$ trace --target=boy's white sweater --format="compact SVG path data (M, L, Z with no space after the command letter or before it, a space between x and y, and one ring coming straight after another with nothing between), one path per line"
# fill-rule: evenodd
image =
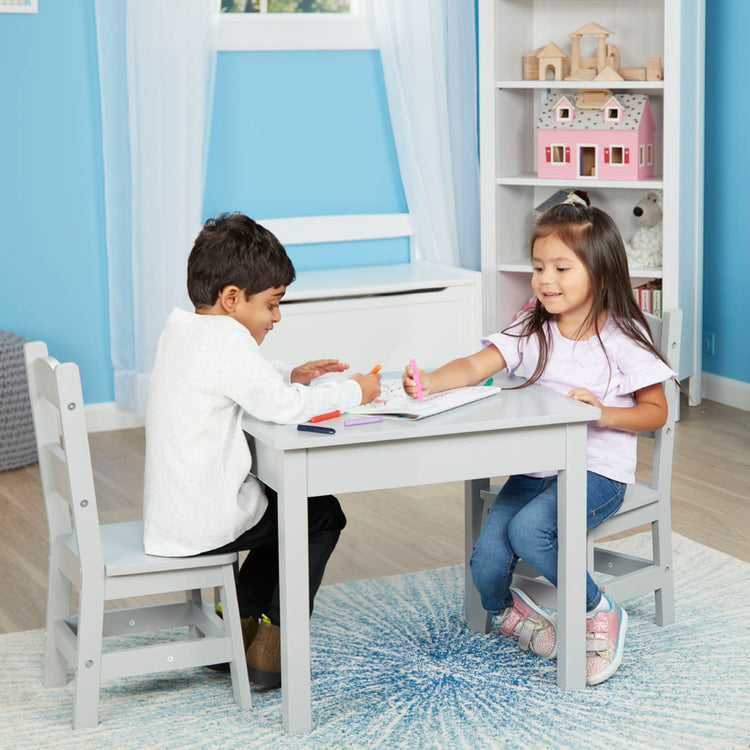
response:
M290 383L291 366L267 361L247 329L231 317L195 314L176 309L171 312L159 342L146 405L146 448L144 490L145 551L149 554L168 556L187 556L214 549L232 541L259 521L268 505L261 486L250 474L251 457L241 425L244 411L261 420L287 424L307 421L313 415L337 409L342 412L360 403L362 391L356 381L325 382L311 386Z

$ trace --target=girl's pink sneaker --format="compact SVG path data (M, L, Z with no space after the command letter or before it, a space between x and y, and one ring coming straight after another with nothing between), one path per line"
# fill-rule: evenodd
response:
M513 605L506 608L503 612L492 616L493 626L498 628L505 635L517 638L521 650L530 650L534 653L554 660L557 654L556 632L554 623L549 619L548 615L535 604L523 591L512 588L510 590L513 597Z
M621 664L628 618L625 610L604 593L603 597L609 603L609 610L599 611L587 617L586 624L586 685L594 685L602 683L614 674Z

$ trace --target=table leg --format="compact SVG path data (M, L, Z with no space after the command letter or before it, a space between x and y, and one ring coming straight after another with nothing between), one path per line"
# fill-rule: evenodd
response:
M312 728L311 701L308 550L307 473L306 455L304 451L291 451L284 454L281 482L278 490L281 641L282 697L282 720L284 728L290 733L306 732Z
M483 501L480 495L481 491L489 488L489 479L465 480L465 614L468 627L472 630L483 633L487 632L488 622L488 615L482 606L479 594L473 583L470 570L470 561L475 543L484 520L483 509Z
M558 650L557 683L562 690L579 690L585 688L585 586L586 564L586 526L584 517L586 504L586 443L587 425L583 424L566 425L566 467L558 473L558 626L557 630Z

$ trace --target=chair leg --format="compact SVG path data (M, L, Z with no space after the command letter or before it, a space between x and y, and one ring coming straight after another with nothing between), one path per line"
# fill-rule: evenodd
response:
M46 620L45 654L44 663L44 687L55 687L64 685L67 681L66 669L67 661L56 645L55 634L55 622L67 620L70 616L71 584L59 570L51 553L49 563Z
M653 561L662 569L664 582L663 586L655 591L655 612L657 625L665 626L673 623L675 619L674 598L674 582L672 568L672 549L670 524L656 521L652 525Z
M232 658L230 662L230 670L235 700L242 710L252 707L252 702L245 656L245 649L241 629L234 570L233 565L226 565L222 567L224 583L220 590L224 623L231 642L232 650Z
M203 600L202 599L202 591L199 589L193 589L185 592L186 596L186 600L191 602L198 608L202 607ZM192 639L202 638L206 635L193 624L189 625L189 637Z
M80 596L77 641L77 656L73 724L73 729L91 728L97 726L100 681L102 662L103 600L103 590L98 591L98 596L85 593L83 589Z

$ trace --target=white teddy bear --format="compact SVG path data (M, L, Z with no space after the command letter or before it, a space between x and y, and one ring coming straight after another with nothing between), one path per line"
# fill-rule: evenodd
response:
M626 250L630 266L634 268L647 268L660 267L662 262L663 226L662 222L663 214L663 190L654 190L648 192L646 196L634 207L633 211L639 225L630 243L626 243Z

